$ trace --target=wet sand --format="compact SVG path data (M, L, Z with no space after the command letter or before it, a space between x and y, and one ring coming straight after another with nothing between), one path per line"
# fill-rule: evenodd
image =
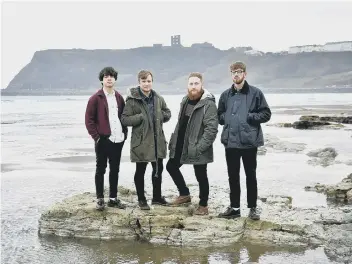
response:
M18 164L8 163L1 163L1 171L2 173L7 172L9 172L15 170L15 168L17 165Z
M76 164L81 163L95 163L96 159L96 157L94 156L82 156L79 155L75 156L60 157L54 158L47 158L44 160L53 162L68 163L66 164L72 163ZM129 156L122 156L121 158L121 162L130 162L130 160Z

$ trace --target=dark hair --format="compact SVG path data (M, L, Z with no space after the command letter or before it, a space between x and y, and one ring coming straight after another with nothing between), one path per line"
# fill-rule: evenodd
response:
M138 74L138 81L139 83L140 79L144 80L147 79L147 78L150 74L153 82L153 76L151 72L147 70L141 70Z
M238 61L234 62L234 63L230 65L230 70L232 71L236 71L234 70L240 69L244 71L245 73L246 71L246 67L245 63L244 63L240 61Z
M113 67L106 67L102 69L99 74L99 80L102 81L103 81L104 76L113 76L115 79L116 81L118 73Z

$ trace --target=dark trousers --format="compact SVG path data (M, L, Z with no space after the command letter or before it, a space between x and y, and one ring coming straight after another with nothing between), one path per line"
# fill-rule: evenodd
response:
M173 180L178 189L180 196L190 195L189 189L186 185L184 178L180 170L181 165L180 162L180 158L175 156L175 158L169 159L168 164L167 162L166 168ZM207 206L209 194L209 184L207 174L207 164L200 165L193 165L195 173L196 178L199 184L199 199L200 197L199 205L203 206Z
M257 181L256 177L257 159L257 148L244 149L228 148L225 150L229 181L230 191L230 197L231 207L238 208L240 207L240 196L241 192L240 185L240 162L241 156L246 176L247 198L247 204L248 208L257 207Z
M122 149L125 142L118 143L114 143L108 139L102 138L95 144L96 162L96 169L95 178L96 192L97 198L104 198L104 175L106 171L107 164L107 160L109 160L109 183L110 191L109 198L117 198L117 191L119 172L121 156Z
M152 171L152 175L153 195L153 199L159 199L161 196L162 173L163 171L163 159L158 159L158 162L152 162L151 161L153 170ZM148 162L137 162L136 165L136 169L134 177L134 180L136 188L138 199L138 201L146 201L146 198L144 192L144 178L146 169ZM158 168L157 175L155 175L156 171L156 167L158 164Z

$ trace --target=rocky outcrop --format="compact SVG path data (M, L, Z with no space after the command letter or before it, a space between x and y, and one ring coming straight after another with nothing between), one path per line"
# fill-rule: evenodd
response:
M344 126L340 124L352 124L352 116L319 116L313 115L311 116L301 116L299 120L293 123L292 126L297 129L304 129L331 128L336 129L345 127Z
M308 164L315 166L320 165L324 167L330 166L330 165L334 164L336 156L338 155L337 151L333 148L329 147L325 148L324 148L311 151L307 153L307 156L312 157L312 159L308 160Z
M332 122L346 124L352 124L352 116L326 116L308 115L306 116L302 116L300 117L300 121L310 121L327 122Z
M193 216L195 206L183 207L174 207L152 206L151 211L141 211L136 205L135 197L129 190L122 192L120 198L129 206L124 210L113 208L107 208L102 212L95 210L95 199L92 193L85 193L76 195L54 205L42 214L39 221L39 234L81 238L114 240L119 239L137 240L160 245L170 245L186 247L209 247L219 245L230 245L241 240L266 245L290 246L306 248L323 246L330 258L340 261L352 261L352 253L350 247L352 240L352 232L348 232L352 227L352 208L343 209L335 208L298 208L292 207L292 198L284 196L269 195L258 200L262 212L260 221L254 221L247 218L242 210L243 217L233 220L216 218L217 214L223 209L221 199L213 201L209 208L211 214L207 216Z
M321 128L323 126L329 126L332 124L328 122L316 121L312 121L304 120L302 121L297 121L292 124L292 127L296 129L312 129Z
M272 126L288 128L292 127L296 129L302 129L300 130L309 129L315 129L313 130L322 129L341 129L346 127L342 124L352 124L352 116L324 116L310 115L300 116L299 120L292 123L283 123L269 124L267 125Z
M327 194L327 198L331 201L345 203L352 204L352 173L351 173L339 183L334 185L329 185L317 183L315 186L307 186L306 185L305 190L310 191L314 191Z
M271 149L272 151L279 152L292 152L297 153L301 152L306 148L306 144L302 143L295 143L279 139L279 137L268 134L266 134L264 138L265 138L265 143L264 145L266 149Z

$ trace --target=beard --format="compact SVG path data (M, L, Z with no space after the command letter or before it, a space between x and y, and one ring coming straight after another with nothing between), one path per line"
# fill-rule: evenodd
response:
M235 84L241 84L243 82L244 78L243 76L242 78L236 79L234 81Z
M202 89L198 92L199 91L195 92L193 90L189 91L188 92L188 96L190 100L196 100L200 98L203 94L204 90Z

